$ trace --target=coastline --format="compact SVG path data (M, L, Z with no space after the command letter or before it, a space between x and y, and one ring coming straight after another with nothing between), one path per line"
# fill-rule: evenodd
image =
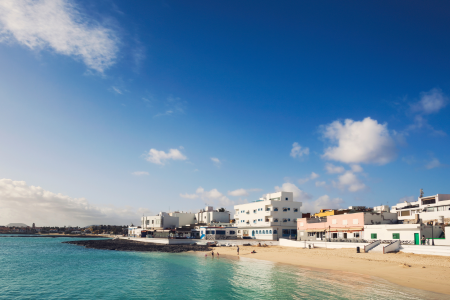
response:
M448 295L450 295L450 287L448 283L450 279L450 257L438 256L421 255L406 253L393 253L389 254L373 253L356 253L354 249L324 249L320 248L310 249L295 248L278 246L261 247L251 246L240 246L240 257L245 257L304 267L312 268L372 276L384 279L390 282L406 287L413 288ZM214 251L231 258L237 258L236 247L216 247ZM251 254L254 249L257 253Z

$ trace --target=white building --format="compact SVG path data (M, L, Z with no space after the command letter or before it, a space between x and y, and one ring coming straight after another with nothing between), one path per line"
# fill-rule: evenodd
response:
M413 244L420 245L423 234L427 240L431 238L437 239L441 237L443 231L440 226L435 226L420 224L394 224L390 225L385 224L381 225L364 225L364 233L365 239L370 240L380 240L383 242L389 242L397 240L400 240L402 244Z
M294 202L293 192L278 192L267 194L258 200L253 202L234 206L235 211L234 216L238 228L237 237L270 240L276 240L281 237L288 238L295 238L297 234L297 218L302 216L300 209L302 202Z
M450 194L436 194L438 195L423 197L419 197L418 201L410 202L403 202L391 207L391 213L397 213L398 219L404 223L408 223L412 224L421 222L422 223L426 223L434 220L437 223L450 223Z
M129 226L128 229L128 237L141 237L141 233L142 229L140 226Z
M200 229L200 239L215 240L233 239L237 239L237 228L235 227L215 227L201 226Z
M194 223L194 214L190 213L178 213L180 212L172 213L161 212L155 216L149 216L141 218L142 224L143 229L159 230L168 229L174 229L181 226L190 224Z
M143 229L156 230L173 229L187 225L198 224L229 223L230 219L230 212L224 210L220 212L220 209L214 210L212 206L208 206L204 209L201 209L198 213L194 213L179 211L172 212L168 213L164 212L161 212L155 216L147 216L141 218L142 226Z
M195 214L195 220L196 220L195 224L202 223L208 224L215 223L229 223L230 219L230 212L225 210L221 211L220 210L222 209L218 209L214 210L212 206L206 206L206 208L205 209L201 209L198 213Z

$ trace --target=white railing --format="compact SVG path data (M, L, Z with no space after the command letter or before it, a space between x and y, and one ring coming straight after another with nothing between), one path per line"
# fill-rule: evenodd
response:
M373 242L365 246L364 245L364 250L366 253L370 250L374 248L380 244L381 244L381 241L379 240L377 240Z

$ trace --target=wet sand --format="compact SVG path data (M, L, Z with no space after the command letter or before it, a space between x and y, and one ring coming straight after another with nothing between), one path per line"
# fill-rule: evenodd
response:
M325 249L321 248L309 249L296 248L277 246L262 247L250 246L240 246L240 256L299 266L316 268L374 276L385 279L398 285L450 295L450 257L442 256L420 255L400 252L387 254L377 253L356 253L355 249ZM213 249L221 255L225 255L233 257L237 257L236 247L218 247ZM256 254L251 254L252 249L256 251Z

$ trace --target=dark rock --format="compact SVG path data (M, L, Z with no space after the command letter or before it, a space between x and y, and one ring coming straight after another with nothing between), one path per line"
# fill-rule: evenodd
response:
M209 247L205 245L174 245L158 244L139 242L134 241L130 240L118 239L116 240L108 239L106 240L89 240L67 241L62 243L79 245L88 248L108 250L125 251L131 251L154 252L160 252L177 253L191 251L210 251Z

